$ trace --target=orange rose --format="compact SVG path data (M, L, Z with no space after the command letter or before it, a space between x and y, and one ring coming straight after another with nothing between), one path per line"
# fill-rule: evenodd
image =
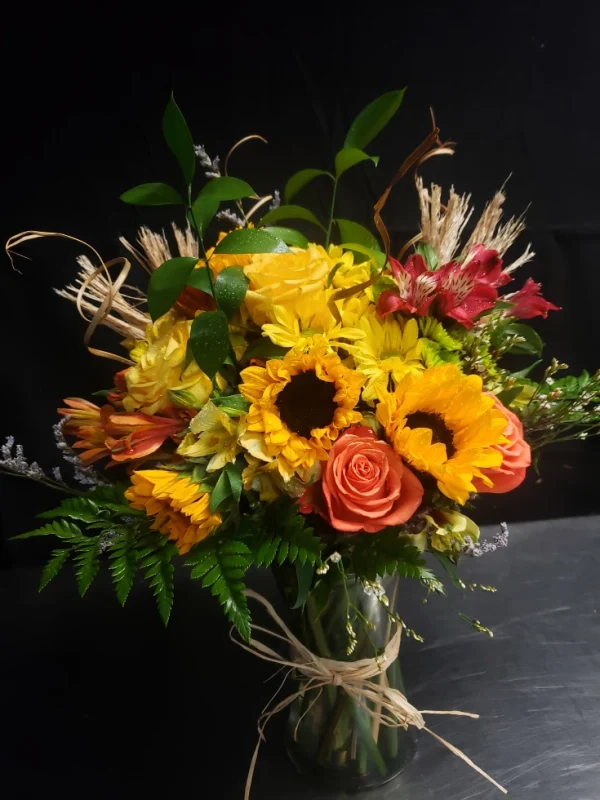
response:
M331 449L324 474L321 482L309 488L300 502L301 512L315 511L325 518L334 529L350 533L361 531L376 533L387 527L404 523L413 515L421 503L423 488L419 480L405 465L389 444L378 439L371 429L358 425L352 427L338 439Z
M479 479L474 479L473 483L478 493L503 493L511 491L520 485L524 480L527 468L531 465L531 452L529 444L523 439L523 426L518 417L508 409L494 395L495 407L504 413L507 419L507 424L503 434L510 441L502 445L494 446L502 453L503 461L500 467L483 469L480 471L493 481L493 486L487 486Z

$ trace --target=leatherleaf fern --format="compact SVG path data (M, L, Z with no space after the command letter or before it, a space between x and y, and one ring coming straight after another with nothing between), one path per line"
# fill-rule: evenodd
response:
M44 589L70 560L73 564L80 596L84 596L93 582L103 561L107 561L118 600L124 606L138 570L142 573L142 579L148 582L153 591L161 618L167 625L173 604L174 588L172 560L178 551L165 535L150 529L151 520L144 513L132 509L125 500L123 486L116 484L112 486L95 488L83 495L67 498L56 508L38 515L46 521L41 527L15 537L21 539L44 536L55 536L61 543L61 547L52 550L50 558L42 572L39 589Z
M164 533L150 529L154 519L130 507L125 498L123 485L92 489L85 494L66 499L57 508L39 515L45 521L41 527L15 537L19 539L48 536L55 537L61 545L52 551L41 575L40 590L46 587L70 561L73 567L80 596L85 595L99 572L102 563L107 564L118 601L124 606L138 576L153 592L160 615L165 625L169 622L174 599L177 547ZM234 492L223 506L223 522L214 533L193 547L184 558L185 565L191 566L191 577L199 580L218 600L227 618L247 641L250 636L250 616L245 596L245 575L251 565L268 566L285 562L313 570L320 565L322 544L290 498L283 498L268 506L254 505L241 513Z

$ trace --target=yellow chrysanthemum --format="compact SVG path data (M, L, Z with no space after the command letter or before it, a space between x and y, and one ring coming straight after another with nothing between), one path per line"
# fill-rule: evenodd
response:
M201 410L190 423L190 431L177 449L178 453L186 458L195 458L207 456L212 456L206 467L207 471L214 471L222 468L228 463L232 463L240 450L237 439L238 435L238 423L209 400Z
M371 306L357 322L357 327L365 333L364 337L346 348L353 356L357 368L368 377L363 392L363 399L369 402L376 400L378 390L387 390L391 378L396 386L406 374L424 370L424 365L421 359L422 351L417 321L412 319L402 323L390 315L384 319L378 316L375 307Z
M132 485L125 491L125 496L132 508L145 511L147 515L156 518L150 528L159 531L174 540L181 554L185 554L197 543L209 536L221 523L221 516L217 513L211 514L209 507L210 495L199 490L199 486L188 477L166 470L157 469L136 471L131 475Z
M472 481L476 476L489 485L493 485L480 469L499 466L502 462L502 454L493 446L504 442L503 432L506 425L506 417L494 407L494 399L483 393L482 380L476 375L464 376L455 365L443 365L405 376L393 392L380 391L376 414L395 449L415 470L433 475L441 492L462 505L467 501L469 493L475 491Z
M309 480L319 461L326 460L328 451L341 430L359 421L363 415L354 409L359 399L364 378L361 373L344 367L339 357L330 351L323 337L316 336L307 348L294 348L281 360L269 360L265 367L249 367L242 371L240 391L252 404L245 419L240 443L254 457L267 462L276 460L279 471L287 483L296 474L303 480Z
M182 372L192 321L178 316L173 312L169 312L148 327L146 340L136 343L129 355L137 363L126 370L124 374L128 392L123 397L124 408L129 412L139 410L151 415L174 404L168 392L185 392L185 396L199 408L207 401L213 388L210 380L193 360Z

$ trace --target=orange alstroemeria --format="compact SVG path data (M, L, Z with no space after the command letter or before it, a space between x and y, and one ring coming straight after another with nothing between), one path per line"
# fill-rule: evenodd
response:
M187 427L190 417L180 410L172 410L170 415L150 415L139 412L134 413L118 412L109 404L99 407L88 401L78 398L66 398L65 402L69 408L59 408L58 412L62 415L70 417L64 428L65 433L79 437L72 447L84 451L81 455L83 463L90 464L110 455L109 466L119 463L144 458L158 450L167 439L177 436Z

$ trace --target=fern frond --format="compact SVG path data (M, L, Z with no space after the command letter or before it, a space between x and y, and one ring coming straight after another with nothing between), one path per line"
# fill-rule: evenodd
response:
M84 543L78 546L75 551L74 560L77 566L76 573L79 594L83 597L89 588L99 570L99 537L87 537Z
M84 496L80 497L69 498L63 501L57 508L38 514L38 517L44 519L53 519L59 517L67 517L88 523L92 523L98 520L100 512L97 504L92 500Z
M80 528L75 524L63 519L55 521L35 530L12 537L14 539L24 539L41 536L53 535L61 539L76 541L86 541L82 533Z
M263 531L255 539L253 547L254 551L254 560L257 566L269 567L275 560L280 565L285 562L314 565L320 561L322 545L320 539L314 535L313 529L307 525L305 516L300 514L295 504L284 497L270 505L265 516Z
M357 537L352 555L352 569L359 577L373 582L386 574L392 575L397 574L402 577L408 577L428 581L433 577L431 570L427 569L418 549L411 544L409 539L391 528L373 536L366 534Z
M174 596L174 568L171 561L178 552L177 547L163 535L158 534L159 539L155 539L153 543L137 554L139 559L141 552L145 553L140 564L141 568L145 570L145 578L153 589L159 613L165 626L168 624L172 608Z
M190 577L202 580L202 587L210 587L212 594L217 597L228 619L237 629L244 640L248 641L250 637L250 614L244 594L245 586L243 579L247 570L252 562L252 553L246 544L240 541L209 537L194 548L185 562L193 567Z
M109 554L109 565L117 597L122 606L124 605L132 587L137 569L137 555L134 546L134 541L130 533L127 533L111 550Z
M71 547L57 549L52 551L50 559L44 567L42 571L38 591L42 591L54 577L55 578L67 561L72 551Z

